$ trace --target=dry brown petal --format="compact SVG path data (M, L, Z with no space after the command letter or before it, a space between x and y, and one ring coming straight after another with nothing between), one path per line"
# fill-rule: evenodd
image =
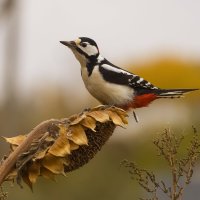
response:
M52 137L50 135L49 137L48 135L45 139L46 142L51 142L56 140Z
M70 160L67 155L64 159L63 157L63 163L65 166L69 166L70 162Z
M128 124L127 116L121 115L119 115L121 119L124 124Z
M9 138L7 137L1 137L4 138L6 141L7 142L13 145L20 145L24 140L24 138L25 140L27 136L25 135L19 135L17 136Z
M69 141L70 143L70 149L71 151L76 150L79 148L79 145L75 144L73 141Z
M43 159L46 154L48 150L48 148L44 150L36 153L34 156L33 161L34 161L38 160Z
M19 145L16 145L10 144L10 147L13 152L18 146Z
M59 136L52 146L50 148L48 152L52 154L53 155L61 157L64 157L68 154L70 154L70 146L69 141L66 134L66 128L62 126L60 126Z
M123 115L127 117L128 117L128 115L126 111L120 108L116 107L111 107L107 109L114 112L115 112L119 115Z
M95 131L96 125L96 120L93 118L89 116L86 117L86 118L82 120L81 124L85 127L90 129L95 132L97 131Z
M112 107L108 110L115 112L119 115L122 120L122 121L124 124L128 124L128 119L127 121L128 113L127 115L126 111L123 110L123 109L115 107Z
M41 167L40 170L40 175L47 179L53 180L54 181L55 180L55 176L54 173L53 173L49 170L43 167Z
M79 116L75 119L70 122L70 126L71 125L79 124L86 116L87 115L83 114Z
M88 113L87 114L87 115L93 117L95 120L100 122L103 123L107 121L109 121L109 115L104 111L93 111Z
M42 162L41 162L43 166L55 174L64 174L64 165L65 161L64 158L58 157L55 156L49 153L48 152L42 160Z
M34 189L32 187L32 183L29 178L28 174L26 173L27 174L23 174L22 178L24 182L28 185L31 190Z
M108 114L110 118L113 122L115 125L122 126L124 125L120 116L115 112L108 110L105 111L108 113Z
M38 162L33 162L29 168L28 169L29 179L32 184L36 182L37 179L40 174L40 163Z
M67 134L67 137L71 140L78 145L87 145L88 143L87 137L83 128L80 124L78 124L76 125L70 126Z

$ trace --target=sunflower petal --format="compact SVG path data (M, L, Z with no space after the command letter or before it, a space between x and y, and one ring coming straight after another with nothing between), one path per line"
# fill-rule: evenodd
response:
M88 113L87 114L87 115L93 117L95 120L100 122L103 123L107 121L109 121L109 115L104 111L93 111Z
M52 154L53 155L61 157L65 157L68 154L70 154L70 146L69 141L66 134L66 128L64 131L62 127L60 127L59 136L52 146L50 148L48 152Z
M79 124L86 116L87 115L83 114L77 117L77 118L70 122L70 126L71 125Z
M80 124L76 124L78 125L74 125L69 127L68 138L74 142L75 144L80 145L88 145L88 141L87 137L83 128Z
M41 163L42 163L43 167L44 167L49 170L55 174L63 174L64 172L64 158L53 156L52 154L48 153L47 153L43 159Z
M96 120L93 118L89 116L86 117L86 118L82 120L81 124L85 127L90 129L95 132L97 131L95 131L96 125Z
M33 161L39 160L44 158L48 150L48 148L44 150L36 153L34 156Z
M9 137L1 137L4 138L6 141L7 142L13 145L19 145L25 140L27 136L25 135L18 135L18 136L7 138Z
M107 109L113 112L115 112L119 115L121 119L124 124L128 124L128 119L127 121L128 113L127 115L126 111L123 110L123 109L115 107L110 107L112 108Z
M79 148L79 145L78 145L72 141L68 141L70 142L70 149L71 151L76 150Z
M112 111L106 110L106 111L108 114L110 118L113 122L115 125L122 126L124 125L121 118L120 117L117 113Z
M40 166L39 162L33 162L29 168L28 169L28 173L29 179L32 184L36 182L37 179L40 174Z
M41 167L40 170L40 175L47 179L49 179L55 181L55 177L54 173L47 169L43 167Z
M28 185L31 190L33 190L32 184L33 185L29 178L28 174L23 174L22 178L24 182Z

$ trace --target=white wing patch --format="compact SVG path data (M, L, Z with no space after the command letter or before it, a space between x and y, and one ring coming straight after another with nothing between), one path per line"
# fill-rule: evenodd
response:
M145 80L142 78L140 78L137 82L138 84L142 82L143 81Z
M122 69L117 68L107 64L103 64L101 65L104 69L118 73L122 73L127 75L131 75L134 76L134 75L126 71L125 71Z

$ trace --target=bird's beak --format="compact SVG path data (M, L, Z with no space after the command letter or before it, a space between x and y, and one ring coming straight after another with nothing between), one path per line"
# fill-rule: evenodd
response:
M72 48L76 46L75 42L73 41L60 41L60 43L70 48Z

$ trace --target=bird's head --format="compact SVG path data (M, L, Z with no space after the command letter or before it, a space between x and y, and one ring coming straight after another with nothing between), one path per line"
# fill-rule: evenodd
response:
M86 64L84 63L90 62L94 60L96 60L99 55L99 50L97 45L95 41L89 38L85 37L79 37L79 38L73 41L61 41L59 42L66 46L70 48L78 60L81 64Z

